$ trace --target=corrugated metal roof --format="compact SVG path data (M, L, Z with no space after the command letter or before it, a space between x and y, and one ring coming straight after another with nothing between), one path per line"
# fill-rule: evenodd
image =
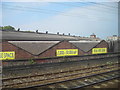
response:
M37 55L41 53L54 45L60 42L58 41L7 41L10 43L20 48L21 48L34 55Z
M1 35L3 41L4 40L15 40L28 41L28 40L31 41L36 41L34 40L39 41L43 41L44 40L51 41L55 40L53 41L58 41L61 40L59 41L66 40L72 41L85 40L101 40L98 38L93 38L85 37L73 36L65 35L51 34L40 33L28 32L24 32L18 31L20 32L16 31L0 31L1 34L2 32L2 37Z
M99 41L68 41L71 43L85 52L87 52L99 43L101 42Z
M0 31L1 34L2 32L2 39L5 40L23 40L21 41L25 40L23 41L27 40L25 41L29 40L36 41L34 40L39 41L47 40L49 41L52 40L50 41L56 40L54 41L63 40L75 40L73 41L78 40L76 37L62 35L52 34L48 34L38 33L34 33L20 32L16 32L4 31Z

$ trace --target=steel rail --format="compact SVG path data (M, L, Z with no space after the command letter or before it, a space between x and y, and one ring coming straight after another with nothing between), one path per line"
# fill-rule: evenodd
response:
M71 75L67 75L63 77L66 77L72 76L76 75L88 73L95 72L93 71L88 71L90 72L78 73ZM25 83L29 83L41 81L44 81L45 79L43 80L38 80L30 82L23 82ZM10 85L6 85L4 86L14 85L16 84L8 84ZM62 77L56 77L59 78L64 78ZM16 83L19 84L24 84L22 83ZM99 70L94 70L97 71L101 71ZM52 79L54 78L51 78L50 81ZM109 69L111 68L106 68ZM50 79L46 79L47 80L48 80ZM112 68L113 68L113 67L112 66Z
M87 78L99 75L105 74L105 75L109 73L117 72L120 73L120 69L118 70L114 70L100 73L96 74L94 74L86 76L76 78L67 80L60 81L51 83L44 84L31 86L26 87L22 88L18 88L21 89L28 89L37 87L41 87L45 86L46 88L46 86L55 84L67 82L80 79ZM91 84L83 85L85 86L80 86L72 88L70 89L74 89L81 88L87 86L93 85L93 84L98 84L96 83ZM114 77L110 79L105 80L101 80L97 83L103 82L109 80L120 77L118 74L118 77Z
M117 65L119 65L120 63L114 63L112 64L105 65L95 66L89 67L87 68L77 69L66 71L61 72L49 73L44 74L32 75L25 76L17 77L7 78L3 78L2 81L11 80L21 78L25 78L30 77L28 78L38 76L42 76L46 75L44 76L48 75L52 75L55 74L53 75L57 74L64 73L77 71L89 69L92 69L100 67L102 68L106 66Z
M70 90L74 90L82 88L93 85L101 83L107 81L112 80L118 78L120 78L120 76L114 76L116 77L112 77L104 80L99 80L101 81L91 83L86 85L74 87L69 89Z

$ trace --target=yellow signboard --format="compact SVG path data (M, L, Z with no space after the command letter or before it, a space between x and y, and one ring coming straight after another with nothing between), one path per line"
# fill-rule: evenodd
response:
M13 51L9 51L11 52L0 52L0 60L4 60L15 59L15 52Z
M69 56L78 55L78 49L60 49L56 50L56 56Z
M107 48L93 48L92 50L92 54L98 54L107 53Z

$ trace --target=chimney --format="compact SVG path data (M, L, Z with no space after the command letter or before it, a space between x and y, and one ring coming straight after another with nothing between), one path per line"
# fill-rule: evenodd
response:
M46 31L46 34L48 34L48 31Z
M90 38L96 38L96 35L93 33L94 34L90 35Z
M36 30L36 33L38 33L38 30Z
M64 36L64 33L63 34Z
M59 32L56 33L59 35Z
M17 31L20 31L20 29L19 27Z
M70 36L70 32L68 35Z

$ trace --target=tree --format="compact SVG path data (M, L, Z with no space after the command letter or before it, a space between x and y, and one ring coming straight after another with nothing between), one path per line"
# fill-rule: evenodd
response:
M2 30L3 27L0 26L0 30Z
M11 31L15 31L15 28L11 26L3 26L5 27L0 27L1 30L6 30Z

